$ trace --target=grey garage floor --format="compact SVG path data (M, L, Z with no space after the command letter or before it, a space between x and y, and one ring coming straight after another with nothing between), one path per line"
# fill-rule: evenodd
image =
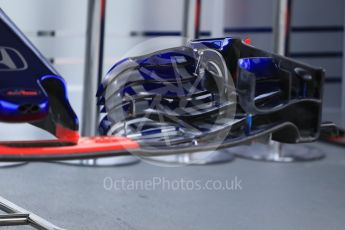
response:
M0 195L66 229L143 230L184 230L273 229L277 230L306 229L320 230L329 229L344 229L345 223L345 149L318 143L313 145L324 150L327 154L327 158L317 162L285 164L256 162L240 159L228 164L200 167L196 166L172 168L154 166L144 162L131 166L111 168L99 168L77 167L47 163L33 163L17 168L0 169ZM145 190L142 186L135 189L116 186L110 187L116 181L152 181L158 178L168 183L184 180L193 183L211 181L223 183L237 180L240 186L226 189L216 189L176 188L159 186Z

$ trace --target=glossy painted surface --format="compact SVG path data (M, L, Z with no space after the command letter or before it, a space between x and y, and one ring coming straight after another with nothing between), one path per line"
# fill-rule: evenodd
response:
M59 138L64 138L57 127L59 125L64 128L69 129L76 134L78 129L78 120L74 112L69 103L67 95L66 84L64 80L44 57L40 53L6 15L3 11L0 10L0 113L0 121L5 122L26 122L31 123L55 135ZM70 142L76 142L75 138Z
M318 136L320 118L323 71L255 48L240 39L229 38L203 39L190 41L188 46L163 50L140 57L128 58L116 64L109 72L99 90L99 104L103 106L102 111L105 115L100 124L100 130L102 134L132 136L145 143L149 140L160 142L165 135L171 138L173 144L192 142L220 130L229 130L225 142L237 141L264 132L286 122L286 132L280 133L273 137L280 141L289 143L314 140ZM225 92L232 94L240 100L214 100ZM220 115L233 107L237 110L232 110L233 120L228 116ZM206 64L213 67L200 70L199 61L204 60ZM167 117L172 116L177 119L163 122L156 117ZM217 80L217 70L220 66L225 75ZM218 54L202 60L207 52ZM202 101L197 95L199 93L205 93ZM224 85L226 89L221 90L215 86ZM179 104L185 100L191 100L192 103ZM223 122L215 122L219 116L223 118ZM205 109L200 109L200 105L209 104ZM160 97L157 108L156 96ZM195 127L192 132L187 126ZM234 85L227 85L230 80ZM198 79L200 84L194 84ZM181 74L183 69L185 74ZM221 91L216 92L216 88Z

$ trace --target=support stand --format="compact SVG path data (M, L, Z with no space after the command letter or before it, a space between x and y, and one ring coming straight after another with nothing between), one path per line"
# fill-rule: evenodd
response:
M140 159L136 157L132 156L118 156L116 157L101 158L95 159L75 160L63 161L59 161L59 163L63 163L63 164L79 166L92 167L104 167L119 166L123 166L135 164L140 162Z
M325 155L320 149L309 146L297 144L283 144L272 140L269 135L267 143L254 142L250 145L244 146L240 146L229 149L232 153L236 154L236 156L252 160L264 161L277 162L301 162L318 160L323 159Z
M22 166L28 163L26 162L0 162L0 168L6 168L13 167Z
M152 157L149 161L165 164L180 166L181 165L201 165L218 164L230 162L234 160L235 156L235 154L227 150L219 150L217 151L212 151L208 153L206 152L191 153L168 156L156 157Z
M203 152L197 153L168 156L151 158L150 160L163 163L181 165L202 165L222 163L230 162L234 159L234 155L225 150L221 150L208 153ZM190 0L184 0L184 12L182 33L183 37L190 37L195 39L199 37L200 33L201 6L201 0L188 1Z
M288 162L309 161L322 159L325 154L318 149L309 146L294 144L296 145L288 145L273 141L270 134L264 142L254 142L250 145L246 146L240 146L229 149L238 156L248 159L255 160L279 162ZM289 52L289 46L291 25L292 7L292 0L277 0L275 8L274 35L274 51L279 54L288 56Z

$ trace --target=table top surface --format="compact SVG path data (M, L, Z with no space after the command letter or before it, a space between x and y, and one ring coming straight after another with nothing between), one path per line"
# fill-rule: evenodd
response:
M328 155L324 160L304 163L273 163L236 159L231 163L215 165L180 167L160 167L143 162L129 166L101 168L80 167L49 163L31 163L21 167L5 168L0 169L0 195L14 203L48 220L57 226L69 229L79 229L168 230L182 229L186 230L233 229L277 229L281 230L302 229L332 229L337 230L345 228L345 152L344 148L319 143L311 144L324 151ZM143 187L143 182L156 181L162 183L154 187L148 184ZM207 181L214 183L205 188ZM230 186L235 180L238 185ZM184 186L181 180L185 181Z

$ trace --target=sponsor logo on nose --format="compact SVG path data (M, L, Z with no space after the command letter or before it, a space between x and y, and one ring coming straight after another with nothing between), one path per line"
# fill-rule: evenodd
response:
M22 71L28 68L28 65L26 61L20 52L13 48L8 47L4 47L0 46L0 72L8 71L6 72L13 71Z

